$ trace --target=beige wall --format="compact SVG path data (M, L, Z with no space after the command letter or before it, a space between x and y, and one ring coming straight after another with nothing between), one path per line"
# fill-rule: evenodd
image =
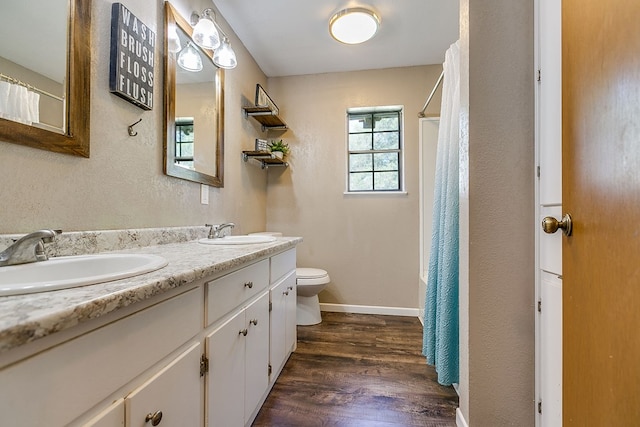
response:
M304 242L298 248L298 265L327 269L333 282L320 295L321 302L355 305L417 308L419 263L418 122L417 114L441 72L441 65L274 78L268 79L268 90L291 129L281 134L271 132L269 139L281 138L291 146L290 167L285 170L269 170L267 221L269 229L304 237ZM385 105L404 105L404 147L406 195L345 195L346 141L346 111L348 107L380 106ZM439 112L440 100L439 96L433 100L428 113Z
M508 0L484 1L462 0L461 5L461 32L463 67L469 85L462 86L463 126L461 205L461 335L461 388L460 409L470 427L485 426L531 426L535 425L534 376L535 335L534 330L534 210L534 45L533 30L534 2L530 0Z
M252 148L254 139L260 134L242 115L241 105L245 99L253 99L256 83L267 83L264 75L234 35L230 34L232 45L238 55L239 67L226 73L225 124L225 187L221 189L210 188L210 205L200 205L200 184L165 176L162 171L163 86L162 57L163 1L131 0L125 6L156 32L157 41L155 71L154 110L145 111L111 94L108 87L111 1L93 0L92 8L91 135L91 159L86 159L34 149L0 141L0 174L2 205L0 233L20 233L46 227L67 230L85 230L164 226L195 225L214 222L233 221L238 224L237 233L265 228L266 178L263 172L242 162L240 151ZM187 19L191 11L212 7L208 0L177 0L172 2ZM126 127L140 118L144 119L135 128L139 136L129 137ZM225 32L231 33L224 23Z

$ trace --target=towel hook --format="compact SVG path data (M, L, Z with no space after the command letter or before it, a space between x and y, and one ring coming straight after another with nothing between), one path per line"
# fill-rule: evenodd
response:
M129 136L137 136L138 133L133 130L133 127L142 121L142 118L139 119L139 120L129 126L128 125L128 130Z

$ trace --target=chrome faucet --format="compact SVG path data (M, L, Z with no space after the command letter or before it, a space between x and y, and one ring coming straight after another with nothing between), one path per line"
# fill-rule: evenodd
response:
M28 234L16 241L10 246L0 253L0 267L5 266L42 261L49 259L44 250L44 243L50 243L54 241L57 234L61 234L61 230L50 230L44 229Z
M227 228L234 228L236 224L232 223L224 223L217 225L205 224L205 226L210 227L210 229L208 237L210 239L215 239L225 237L222 233L223 230Z

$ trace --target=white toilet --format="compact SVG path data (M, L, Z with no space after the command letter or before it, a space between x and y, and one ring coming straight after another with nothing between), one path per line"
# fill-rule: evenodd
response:
M318 294L325 288L330 281L330 277L325 270L314 268L296 268L297 312L297 325L312 325L321 323L322 319L320 310Z
M297 325L314 325L322 322L318 294L327 286L330 281L330 277L325 270L314 268L296 268L297 313ZM282 237L282 233L278 232L258 232L249 234L262 235L267 235L277 237Z

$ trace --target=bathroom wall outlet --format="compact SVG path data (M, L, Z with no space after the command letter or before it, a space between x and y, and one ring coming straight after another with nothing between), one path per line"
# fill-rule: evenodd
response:
M208 205L209 203L209 186L205 184L201 184L201 190L200 194L201 204Z

